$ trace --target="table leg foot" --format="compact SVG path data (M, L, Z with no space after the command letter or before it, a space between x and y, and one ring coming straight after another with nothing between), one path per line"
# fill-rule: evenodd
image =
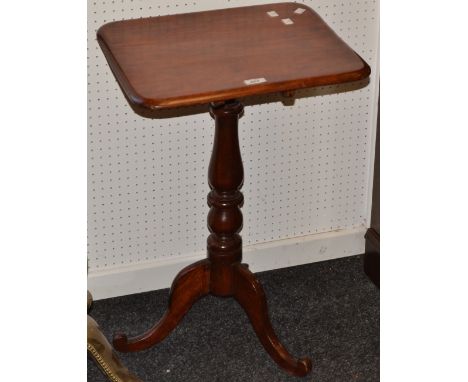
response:
M279 341L273 329L268 315L268 311L265 294L261 285L254 275L242 264L238 264L234 266L235 272L235 286L234 297L243 308L247 314L258 337L265 349L277 364L290 374L297 376L304 376L310 372L312 367L311 359L307 358L297 359L293 357Z
M129 338L125 334L118 332L114 335L113 342L114 348L121 352L133 352L147 349L159 342L169 335L196 301L209 293L209 282L210 266L209 261L205 259L195 263L185 268L177 275L172 284L168 308L163 317L150 329L146 332L135 337Z

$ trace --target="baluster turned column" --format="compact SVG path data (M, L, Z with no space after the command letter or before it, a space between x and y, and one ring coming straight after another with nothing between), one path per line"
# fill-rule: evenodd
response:
M211 103L210 108L210 114L215 120L215 131L213 148L208 173L208 178L211 191L208 195L208 204L210 208L208 216L208 227L211 233L207 241L207 251L211 266L210 289L211 293L222 296L228 296L233 294L233 271L232 264L241 262L242 256L242 240L239 234L242 227L243 218L240 208L243 203L243 196L240 190L243 183L243 168L238 136L238 121L243 111L243 105L237 101L226 101L228 102Z

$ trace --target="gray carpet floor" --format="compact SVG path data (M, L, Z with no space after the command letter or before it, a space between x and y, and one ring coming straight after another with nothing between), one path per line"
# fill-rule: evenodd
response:
M356 256L266 272L257 273L267 296L271 321L279 338L294 356L309 356L313 363L312 372L304 378L292 377L284 372L272 361L259 342L243 310L234 300L209 296L196 303L175 330L161 343L146 351L121 355L122 360L128 368L146 382L172 381L311 381L322 382L379 381L379 289L363 274L361 258ZM105 335L110 339L114 331L121 329L131 335L139 334L151 326L165 312L168 296L168 289L104 300L96 301L91 314L100 325ZM88 357L88 382L105 382L106 380L92 361Z

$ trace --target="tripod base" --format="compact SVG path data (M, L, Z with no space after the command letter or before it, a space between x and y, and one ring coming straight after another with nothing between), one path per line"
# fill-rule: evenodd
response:
M211 265L210 260L206 259L188 266L179 273L172 284L168 309L159 322L146 332L138 336L129 338L124 334L116 333L113 340L113 344L116 350L123 352L132 352L147 349L161 341L175 328L194 303L202 297L210 293L210 281ZM235 263L230 266L232 270L232 293L224 297L232 297L240 304L247 314L254 329L260 341L266 350L278 365L291 374L302 377L311 371L311 360L307 358L297 359L292 356L280 342L274 332L269 319L265 294L261 285L245 264Z

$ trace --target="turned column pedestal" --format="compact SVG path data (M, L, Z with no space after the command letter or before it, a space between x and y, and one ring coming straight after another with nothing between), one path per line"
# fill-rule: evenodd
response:
M144 350L163 340L177 325L196 300L208 294L224 297L233 297L244 309L258 337L268 353L280 366L293 375L302 376L311 371L311 361L307 358L297 360L291 356L275 335L268 316L266 299L262 286L248 269L247 265L242 263L242 240L240 234L243 218L240 208L243 203L243 196L240 190L243 183L243 168L238 136L238 120L243 112L243 105L237 101L228 101L210 104L210 114L215 120L215 131L213 149L208 172L208 179L211 190L208 195L208 227L211 233L207 240L207 259L188 266L179 273L172 284L168 310L158 323L142 335L130 338L119 332L114 337L114 348L123 352Z

